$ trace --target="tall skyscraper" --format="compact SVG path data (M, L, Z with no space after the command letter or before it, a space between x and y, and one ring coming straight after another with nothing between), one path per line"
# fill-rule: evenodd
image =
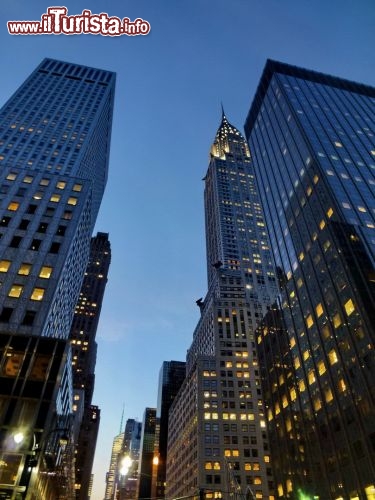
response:
M186 363L178 361L164 361L160 371L159 378L158 396L157 405L157 414L156 412L158 430L156 442L157 446L155 450L156 470L151 497L160 498L165 498L166 469L167 455L168 431L168 421L170 408L185 378L186 370Z
M140 500L143 499L151 499L152 478L155 441L156 419L156 408L146 408L144 414L141 437L138 470L137 498Z
M119 476L119 484L118 489L119 495L119 500L133 500L137 496L138 473L141 438L142 434L142 423L132 419L128 419L126 423L121 457L119 463L120 467Z
M74 408L79 426L79 436L76 448L75 470L76 470L75 484L77 500L87 500L91 474L100 419L100 412L97 406L92 406L92 399L94 388L97 345L95 340L108 273L111 257L110 243L108 239L108 233L99 233L91 239L89 260L85 273L78 301L76 307L70 334L72 346L73 382L74 392ZM78 418L80 413L83 413L82 420Z
M124 432L119 432L121 433L114 437L111 453L110 466L108 471L106 475L106 484L104 500L116 500L116 492L118 487L119 461L122 450L124 438Z
M262 317L276 298L277 286L262 212L256 187L250 154L246 141L239 131L229 123L223 111L222 120L211 148L211 158L205 179L205 209L208 285L209 289L205 298L197 301L201 314L187 357L187 376L171 408L169 421L166 494L169 498L197 494L197 490L203 490L206 498L228 497L229 492L245 494L248 489L255 498L274 499L273 488L255 339L255 331Z
M0 392L1 410L0 414L1 492L4 499L27 498L44 499L73 498L74 468L64 463L64 450L71 449L71 443L64 438L71 438L73 393L72 382L72 365L69 335L74 311L88 259L91 236L107 178L115 79L114 73L49 59L45 59L21 86L0 111L0 162L1 166L0 241Z
M264 352L262 361L269 367L269 379L274 379L274 389L267 394L268 420L273 445L274 467L279 498L295 498L304 494L321 500L356 499L375 499L375 329L375 88L273 61L268 60L246 122L246 133L253 156L255 170L282 290L281 307L285 322L273 321L271 336L283 340ZM273 368L279 369L276 361L286 351L283 335L287 335L290 352L285 359L285 368L290 375L288 380L281 376L275 379ZM271 330L265 325L258 339L260 350Z

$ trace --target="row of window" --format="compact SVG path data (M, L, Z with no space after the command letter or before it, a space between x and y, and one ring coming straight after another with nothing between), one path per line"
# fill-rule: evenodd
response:
M17 179L18 173L12 172L11 171L6 178L8 180L13 181ZM26 175L21 182L25 183L29 184L33 182L34 178L30 175ZM65 188L67 183L64 181L58 181L56 184L56 188L62 190L66 189ZM38 185L44 186L48 186L51 180L46 178L42 178ZM74 184L72 190L76 192L80 192L82 189L82 184Z
M49 279L52 273L53 268L50 266L42 266L39 273L38 277L45 279ZM22 263L18 270L17 274L26 276L29 275L32 267L32 264L28 263ZM0 272L6 273L9 269L12 262L9 260L0 260Z

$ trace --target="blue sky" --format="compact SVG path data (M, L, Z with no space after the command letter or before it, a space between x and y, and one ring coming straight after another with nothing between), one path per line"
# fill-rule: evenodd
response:
M123 403L126 418L142 418L145 406L156 406L158 372L164 360L184 360L199 315L194 301L206 293L205 249L202 178L208 165L208 152L220 120L220 104L222 100L229 120L241 130L267 57L369 84L375 86L375 2L370 0L191 0L183 2L179 0L77 0L64 2L70 14L78 14L88 8L94 13L106 12L113 16L146 19L152 26L148 36L114 38L88 35L64 36L10 36L6 28L6 20L38 20L51 4L42 0L2 0L0 14L0 37L1 57L0 104L6 100L43 57L51 57L116 71L117 83L109 178L96 229L110 233L112 248L112 265L97 338L99 344L94 402L102 408L102 420L94 468L95 476L93 500L103 500L105 473L109 464L112 439L118 433Z

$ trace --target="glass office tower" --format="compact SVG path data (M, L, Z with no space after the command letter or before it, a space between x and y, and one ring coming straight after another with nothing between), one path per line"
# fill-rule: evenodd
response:
M279 320L267 323L257 339L261 350L267 335L286 330L290 352L286 353L284 340L276 351L268 350L264 358L270 369L277 369L281 351L286 355L284 369L290 374L288 380L280 376L274 389L281 396L267 395L268 421L271 434L275 435L273 454L279 498L298 498L305 494L321 500L356 499L375 499L375 358L374 354L375 322L375 88L268 60L246 121L245 130L253 156L254 167L282 292L281 306L284 323ZM292 445L293 462L285 463L286 451Z
M1 189L0 212L0 424L1 433L0 448L0 490L3 499L34 498L56 499L64 493L67 498L73 498L74 476L73 459L64 464L64 450L72 450L72 445L62 445L61 435L70 438L73 390L69 334L74 311L88 259L91 236L107 177L115 79L114 73L49 59L45 59L26 80L0 111L0 173ZM63 483L54 484L58 492L52 488L52 477L65 478Z
M206 297L197 301L201 314L187 357L187 377L173 403L169 416L166 496L173 498L201 493L206 499L226 498L230 495L251 495L256 499L274 500L273 486L257 355L255 341L255 332L260 321L276 298L277 288L260 200L256 188L251 157L246 141L238 129L231 125L224 114L210 151L210 160L205 179L205 207L208 289Z

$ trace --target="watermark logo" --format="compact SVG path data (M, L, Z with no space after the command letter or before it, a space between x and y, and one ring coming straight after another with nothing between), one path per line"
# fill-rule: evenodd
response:
M146 35L151 31L151 24L145 20L138 18L133 21L126 17L121 18L114 16L110 16L106 13L94 14L88 9L83 10L80 15L68 15L68 9L63 6L48 7L46 14L42 14L40 21L8 21L7 24L9 34L14 35L49 35L53 34L58 35L67 35L90 34L108 36L120 36L125 35L129 36Z

